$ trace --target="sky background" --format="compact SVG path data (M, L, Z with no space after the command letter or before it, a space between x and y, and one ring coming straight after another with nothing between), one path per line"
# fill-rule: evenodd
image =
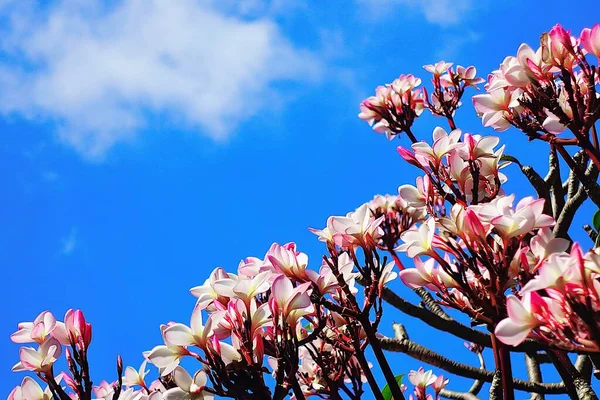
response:
M361 0L337 2L279 0L215 1L186 0L56 1L0 0L0 271L0 303L0 393L8 394L24 377L9 370L18 360L18 346L8 339L19 321L30 321L46 308L61 319L68 308L81 308L95 329L91 352L93 381L115 380L114 363L120 353L127 365L139 366L142 352L162 343L158 326L169 321L188 322L195 301L187 290L202 283L217 265L233 271L245 256L262 257L272 243L294 241L319 266L324 247L306 228L324 226L328 215L343 215L379 193L395 193L400 184L413 183L418 171L401 160L394 147L408 143L405 138L389 143L356 117L360 101L403 72L429 79L421 66L443 59L465 65L475 65L483 78L524 41L535 47L540 34L559 22L576 33L600 20L597 4L592 0L578 2L575 8L558 1L392 0ZM405 322L412 339L461 361L477 365L477 358L463 347L462 341L437 333L389 309L381 331L391 336L391 321ZM547 153L544 146L529 145L517 131L500 133L506 152L544 170ZM457 124L468 132L494 134L482 128L467 97L457 116ZM505 190L522 197L532 193L515 168L511 168ZM425 115L413 128L419 138L430 140L433 127L444 122ZM405 373L422 365L403 356L391 355L394 372ZM576 221L573 236L590 246L577 227L589 219L593 210L588 204ZM449 388L458 390L470 387L468 380L452 379ZM395 282L391 285L414 301L416 296ZM515 375L526 377L523 367L515 367Z

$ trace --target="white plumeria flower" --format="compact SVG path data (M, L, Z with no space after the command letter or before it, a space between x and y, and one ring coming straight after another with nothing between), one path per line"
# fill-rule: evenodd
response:
M215 395L205 390L205 388L207 381L207 376L205 372L201 370L196 373L193 378L190 375L186 370L181 367L177 367L173 372L173 379L177 387L167 390L163 395L163 400L196 400L213 399Z
M132 386L136 385L144 387L146 386L145 381L145 377L149 371L146 370L147 360L144 360L139 369L140 370L135 370L133 367L129 366L125 369L123 380L123 385L128 386Z

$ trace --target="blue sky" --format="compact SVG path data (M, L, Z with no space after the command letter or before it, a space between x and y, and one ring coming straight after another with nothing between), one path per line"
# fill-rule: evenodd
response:
M394 149L400 142L389 143L356 117L359 101L403 72L428 78L420 66L442 59L476 67L483 78L523 42L535 45L540 34L558 21L575 32L600 20L595 1L579 1L576 9L558 1L392 0L360 0L344 2L317 2L284 0L210 1L129 0L104 2L63 0L42 2L0 0L0 193L3 205L0 209L0 300L4 306L0 323L0 393L8 393L23 377L9 371L18 358L18 346L8 340L19 321L30 320L46 308L61 317L68 308L82 308L94 327L92 358L94 381L113 380L116 354L135 367L142 361L141 353L160 343L159 324L171 321L187 322L194 302L187 289L202 283L210 271L219 265L233 271L244 256L263 256L272 242L296 241L318 267L324 248L306 228L324 226L327 216L345 214L378 193L394 193L400 184L413 182L417 172L401 160ZM412 338L461 361L477 363L458 340L425 331L419 323L389 311L382 331L391 335L392 320L406 323ZM544 147L528 145L518 132L500 134L508 153L540 167L545 163ZM456 121L467 132L486 133L467 100ZM523 196L531 193L516 170L510 170L507 191ZM434 126L442 121L423 116L414 130L419 138L429 139ZM421 365L402 356L392 356L394 370L401 374ZM464 389L471 383L458 379L450 380L452 389ZM592 212L588 206L576 225L580 226Z

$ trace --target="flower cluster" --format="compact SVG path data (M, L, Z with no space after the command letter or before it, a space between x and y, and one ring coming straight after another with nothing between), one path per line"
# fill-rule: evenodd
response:
M433 215L444 212L443 206L445 201L462 204L484 202L494 199L501 191L501 184L506 181L505 175L500 172L500 168L506 165L500 163L505 146L495 149L500 140L496 137L485 137L465 133L463 136L461 130L456 129L449 133L440 127L436 127L433 132L433 145L423 142L412 143L412 151L402 147L398 147L398 151L404 160L422 170L426 175L417 182L417 187L406 185L401 186L399 190L400 195L411 207L426 207L429 214Z
M582 349L595 352L600 351L600 298L600 247L583 255L578 244L574 244L570 252L566 252L568 244L563 241L556 243L556 238L554 243L546 244L545 249L538 246L537 257L533 258L530 254L523 254L523 262L527 268L537 272L534 278L521 287L517 296L509 295L507 299L507 308L508 316L498 324L495 330L496 336L505 343L512 345L518 345L530 335L565 349ZM550 252L549 256L540 254L540 250Z
M535 50L525 43L520 46L515 56L507 56L498 69L491 73L485 86L487 93L474 96L473 103L485 126L493 128L498 131L506 131L511 125L520 129L532 139L549 140L569 127L581 141L585 132L600 116L600 104L595 86L599 83L597 72L586 60L585 53L596 54L600 37L598 25L591 29L584 29L579 38L574 37L560 25L556 25L549 33L542 36L539 48Z
M359 312L351 302L358 290L355 286L355 253L347 250L370 245L378 234L382 218L375 219L366 206L345 217L334 217L319 235L331 241L331 249L340 246L345 250L334 252L331 258L325 258L318 272L308 269L308 256L297 250L295 243L273 244L263 258L250 257L240 262L236 275L216 268L202 286L191 288L191 293L198 298L189 324L171 323L161 327L164 343L147 353L148 360L160 369L162 377L182 369L180 362L183 357L191 357L202 363L214 384L212 390L219 395L243 398L247 395L261 395L271 397L263 377L268 366L278 384L276 390L293 391L297 396L324 395L338 392L343 387L354 392L362 391L365 363L357 358L357 352L365 343L366 336L363 328L352 320ZM397 276L391 271L393 263L382 267L375 261L371 263L381 270L382 284ZM175 379L176 384L182 391L186 389ZM202 313L208 313L204 322Z
M421 84L421 80L411 75L402 75L390 84L377 87L375 96L370 97L361 103L359 118L368 122L377 133L385 133L388 139L391 139L402 132L409 132L416 118L420 116L425 107L422 89L416 88Z
M423 68L434 76L432 78L433 90L430 97L426 95L427 107L433 115L448 118L452 125L454 124L453 119L454 114L461 104L461 99L467 87L472 87L478 89L477 85L486 81L476 76L477 72L474 66L465 67L458 65L454 70L453 64L444 61L440 61L432 65L425 65ZM452 126L453 130L456 127Z

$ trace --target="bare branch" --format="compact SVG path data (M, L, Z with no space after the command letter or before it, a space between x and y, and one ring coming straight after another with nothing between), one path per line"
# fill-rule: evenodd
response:
M531 382L535 382L542 383L542 375L540 367L538 362L536 358L536 354L532 353L525 353L525 360L528 377ZM544 400L546 397L542 394L532 393L530 400Z
M477 368L451 360L425 347L407 339L399 340L386 337L380 337L381 347L386 350L401 352L408 355L413 358L439 368L456 375L481 380L487 382L492 382L494 376L494 372ZM563 383L555 383L547 384L531 382L518 379L513 379L513 384L515 389L523 391L547 394L562 394L566 392L565 387Z

